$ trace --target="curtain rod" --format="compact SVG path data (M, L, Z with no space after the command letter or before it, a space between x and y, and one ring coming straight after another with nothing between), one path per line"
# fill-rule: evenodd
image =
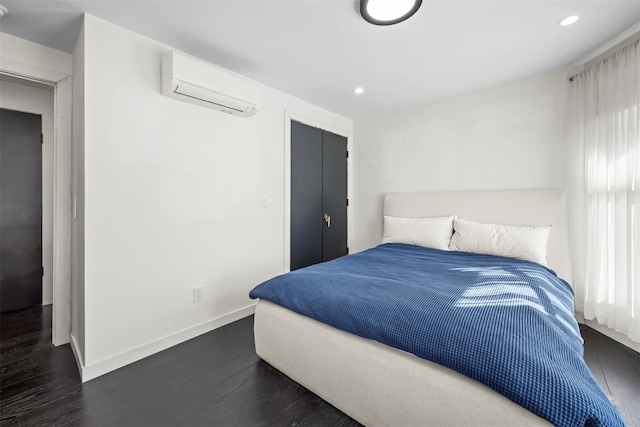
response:
M582 65L582 69L569 77L569 81L573 81L576 76L583 71L589 68L598 62L629 45L631 45L640 41L640 30L627 38L618 43L592 59L586 62Z

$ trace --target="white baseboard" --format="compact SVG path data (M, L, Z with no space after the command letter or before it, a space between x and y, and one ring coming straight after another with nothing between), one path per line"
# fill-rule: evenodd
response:
M630 348L635 351L640 353L640 344L630 340L628 337L623 334L611 329L605 325L600 324L595 320L589 320L585 319L582 313L575 312L575 316L578 323L583 324L624 345Z
M86 382L105 374L147 357L181 343L253 314L255 311L255 303L243 308L177 332L166 337L140 346L88 366L83 365L74 346L76 346L75 339L72 334L72 348L81 373L82 382Z
M82 374L84 369L83 356L80 352L78 344L75 336L73 333L69 333L69 337L70 339L69 343L73 354L75 358L79 373L82 379Z
M639 353L640 353L640 344L630 340L628 337L621 333L609 328L605 325L600 325L597 321L593 320L588 320L584 319L582 323L616 341Z

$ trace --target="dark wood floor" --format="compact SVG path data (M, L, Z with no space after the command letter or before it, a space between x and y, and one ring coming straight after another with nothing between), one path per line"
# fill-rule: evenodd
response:
M86 383L82 385L69 345L53 348L51 344L51 308L44 306L0 315L0 426L42 425L123 426L359 426L356 422L259 359L253 349L253 316L233 323Z
M584 360L605 392L611 399L625 421L627 427L640 427L640 354L594 330L584 325L580 325L581 333L585 342L584 349Z
M15 426L31 425L128 426L359 426L356 422L260 360L254 352L252 323L254 317L248 317L84 384L81 384L73 356L68 345L55 348L51 347L51 308L46 306L0 315L0 426ZM640 426L640 355L587 327L581 327L585 341L585 360L607 394L611 396L629 426Z

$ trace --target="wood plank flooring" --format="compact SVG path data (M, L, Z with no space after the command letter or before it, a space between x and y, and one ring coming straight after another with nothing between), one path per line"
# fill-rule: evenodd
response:
M253 343L253 316L243 319L86 383L81 383L69 345L53 348L51 344L51 308L46 306L0 315L0 426L15 426L49 425L62 426L243 426L355 426L359 424L262 361L255 353Z
M640 426L640 354L627 347L584 325L580 325L581 333L585 342L584 347L584 360L605 392L611 399L628 426Z
M297 384L258 358L253 347L253 317L246 318L201 336L84 384L80 380L69 345L54 348L51 344L51 307L45 306L0 315L0 425L7 426L177 426L358 426L358 423ZM585 342L585 360L604 390L612 399L630 427L640 426L640 355L587 327L580 326Z

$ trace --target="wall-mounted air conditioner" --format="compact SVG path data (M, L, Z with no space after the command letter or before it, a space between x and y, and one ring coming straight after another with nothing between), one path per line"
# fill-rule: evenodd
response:
M164 55L162 63L162 94L181 100L243 117L249 117L257 112L260 96L260 89L259 85L237 74L192 57L175 51L169 51Z

